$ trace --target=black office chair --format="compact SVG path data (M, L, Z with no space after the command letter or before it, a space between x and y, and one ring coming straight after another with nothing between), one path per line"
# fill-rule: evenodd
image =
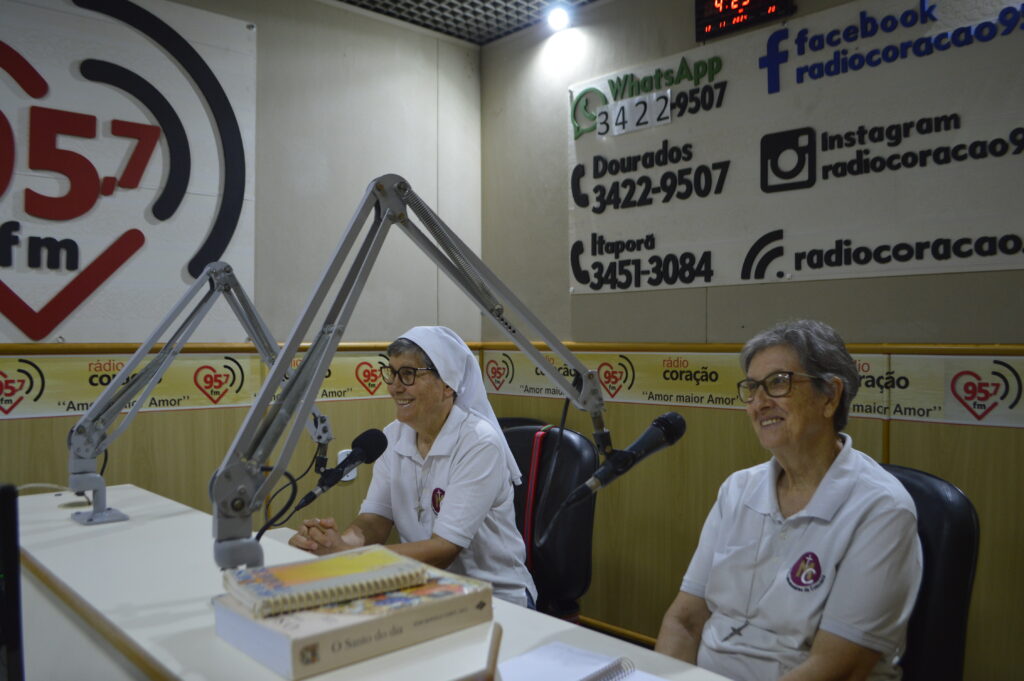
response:
M579 615L579 600L590 586L592 540L595 500L592 495L582 503L562 511L543 544L538 541L544 535L560 505L570 492L589 478L598 466L597 452L589 440L575 431L553 427L528 425L509 428L503 431L523 474L523 483L515 488L515 506L517 526L527 542L528 565L538 588L538 610L565 619L572 619ZM539 463L535 471L532 500L530 483L536 438L542 433L537 452Z
M538 419L527 417L497 417L498 422L501 429L504 430L515 427L527 425L536 426L541 426L546 425L546 422Z
M961 490L947 481L925 472L896 465L883 464L884 468L897 478L909 492L915 503L918 517L918 530L924 558L922 582L908 628L906 652L901 661L904 681L962 681L968 614L979 544L979 522L974 506Z

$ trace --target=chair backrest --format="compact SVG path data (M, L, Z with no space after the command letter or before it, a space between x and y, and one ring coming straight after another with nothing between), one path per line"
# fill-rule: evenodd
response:
M589 589L591 575L591 556L595 501L593 495L582 503L562 511L543 544L539 543L560 505L573 489L587 480L597 468L598 458L595 448L587 438L573 430L554 427L547 430L539 450L540 457L536 477L532 525L534 529L530 550L532 557L530 568L538 589L538 609L558 617L571 618L579 613L578 599ZM527 493L535 435L545 427L530 425L504 429L504 434L523 474L524 483L516 487L514 499L517 525L522 533L527 523Z
M901 661L904 681L958 681L962 680L968 614L978 552L979 524L974 505L959 488L934 475L906 467L884 464L884 468L900 480L915 502L924 561L922 582L909 624L906 653Z
M514 427L529 425L541 426L546 425L546 422L538 419L527 417L513 417L506 416L497 418L500 428L503 430Z

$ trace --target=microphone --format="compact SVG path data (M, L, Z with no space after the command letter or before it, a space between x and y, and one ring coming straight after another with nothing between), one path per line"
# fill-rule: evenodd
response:
M336 467L325 470L319 478L317 487L307 494L299 501L294 510L298 511L311 503L322 494L342 480L349 472L362 463L372 463L382 455L388 444L386 436L379 429L370 429L357 436L352 442L351 453L340 463Z
M686 426L684 418L676 412L668 412L656 418L648 428L630 445L624 450L615 450L587 481L577 487L566 499L562 506L567 507L573 506L625 473L634 465L648 456L678 441L685 434Z

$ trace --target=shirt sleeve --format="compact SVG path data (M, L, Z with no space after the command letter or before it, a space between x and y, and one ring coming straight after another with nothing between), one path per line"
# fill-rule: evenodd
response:
M915 516L909 509L896 506L874 512L861 523L837 571L835 581L824 610L820 628L891 658L901 653L904 633L916 599L922 573L922 557Z
M722 515L723 493L726 484L722 484L718 496L704 523L697 547L682 581L680 590L701 598L705 598L707 585L710 576Z
M433 530L435 534L463 548L468 547L490 511L503 492L512 493L508 470L503 457L503 453L497 444L486 438L477 438L475 432L473 437L460 439L448 482L440 512L435 521Z
M393 520L391 484L392 470L397 454L392 447L388 447L384 454L373 463L371 481L365 498L360 508L360 513L372 513Z

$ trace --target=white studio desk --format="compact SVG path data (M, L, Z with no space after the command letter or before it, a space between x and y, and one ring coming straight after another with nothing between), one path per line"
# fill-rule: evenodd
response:
M82 501L70 492L41 494L19 498L25 664L27 681L118 681L122 679L157 679L279 681L280 677L215 636L211 597L223 592L220 572L213 559L212 516L131 485L109 487L108 504L128 514L129 521L87 527L70 520L71 512L82 509ZM556 640L611 656L627 656L641 669L667 679L689 681L723 681L722 677L612 637L495 599L494 614L504 631L498 659L508 659L544 643ZM394 681L446 681L484 668L490 625L485 623L312 678ZM262 543L266 565L306 559L310 555L266 536Z

